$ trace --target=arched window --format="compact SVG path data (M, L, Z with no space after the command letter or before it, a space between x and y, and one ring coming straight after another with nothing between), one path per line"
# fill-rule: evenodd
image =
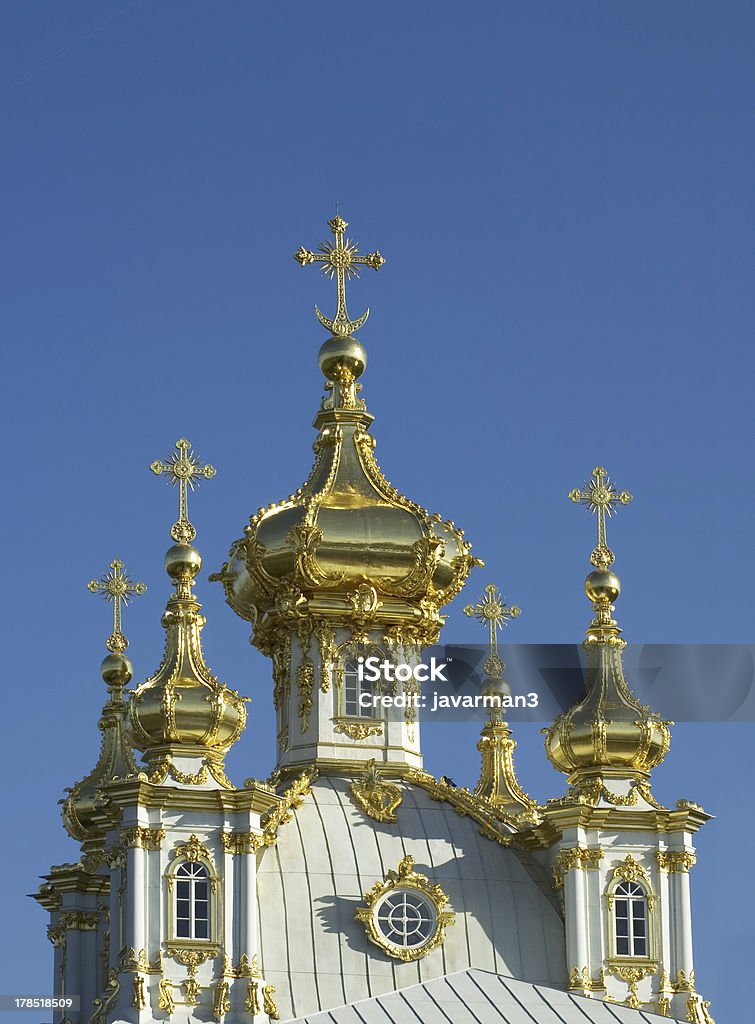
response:
M210 880L207 868L199 862L184 861L175 869L175 930L177 938L198 939L208 940L210 936Z
M645 957L649 956L648 943L648 902L645 890L640 884L630 881L623 881L617 885L613 893L616 951L617 956Z
M354 717L375 718L375 707L371 700L375 692L375 684L365 679L359 679L359 664L355 658L345 663L343 669L344 714L348 717ZM371 702L362 704L362 695L369 695Z

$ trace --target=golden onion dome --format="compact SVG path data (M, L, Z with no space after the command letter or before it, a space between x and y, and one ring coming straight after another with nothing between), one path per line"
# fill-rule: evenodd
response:
M584 491L571 491L570 498L585 505L598 516L598 543L591 556L594 567L585 581L585 590L595 614L587 630L583 644L587 658L584 694L581 700L555 719L546 731L545 744L548 757L557 769L569 776L569 781L579 790L600 789L602 777L621 777L644 787L648 784L650 771L662 762L670 746L670 724L634 696L625 678L622 652L627 645L612 614L621 589L619 578L610 568L615 558L605 538L605 517L613 513L617 503L626 504L632 499L628 492L617 492L602 467L596 467L590 487Z
M351 322L346 311L344 283L359 262L377 270L385 262L379 252L357 257L356 246L343 237L347 222L338 216L329 222L336 242L321 243L320 254L301 248L294 257L303 265L320 262L326 275L338 278L338 312L332 321L316 310L319 321L333 332L320 349L319 366L326 379L326 394L313 424L319 432L314 444L315 461L307 481L290 497L261 509L251 517L242 537L232 545L229 559L215 578L223 582L228 603L241 617L254 623L253 643L269 654L268 638L278 621L295 609L314 618L348 625L367 617L383 630L396 629L406 638L423 643L434 642L443 620L438 611L460 591L473 565L482 563L471 555L462 530L402 495L384 476L374 457L375 439L370 431L373 420L361 396L358 381L368 363L365 349L353 335L370 312Z
M315 462L307 481L289 498L259 510L250 520L243 537L232 546L230 558L220 573L230 606L242 617L256 623L256 638L261 641L267 624L291 602L307 602L312 613L327 618L349 617L360 604L372 605L376 621L387 625L403 622L408 632L428 637L442 624L438 611L460 591L472 566L478 563L460 529L402 495L385 479L374 456L375 440L369 431L373 419L358 394L356 381L366 364L366 352L354 337L332 337L322 346L319 363L326 377L328 393L313 424L320 430L314 444Z
M210 478L215 472L211 466L200 466L188 441L182 438L175 444L178 453L165 462L154 462L151 467L157 475L165 474L169 483L177 484L180 490L179 519L170 532L176 542L165 555L165 569L175 586L162 617L162 624L166 632L166 645L162 662L156 673L133 691L130 707L130 729L134 742L152 771L150 781L161 782L169 775L181 782L182 771L174 766L175 758L200 759L199 772L191 773L193 783L206 780L208 770L221 785L231 787L223 768L224 755L241 734L246 722L245 698L217 680L205 662L200 635L206 620L193 593L194 581L201 568L201 555L191 544L196 532L187 517L187 487L194 487L199 477Z
M193 581L202 566L199 552L189 544L175 544L166 554L165 567L177 587L168 602L161 621L167 635L165 652L162 663L154 675L134 690L131 702L130 728L135 743L149 765L167 757L205 756L217 764L240 736L246 721L245 699L217 680L205 663L200 636L206 620L192 592Z

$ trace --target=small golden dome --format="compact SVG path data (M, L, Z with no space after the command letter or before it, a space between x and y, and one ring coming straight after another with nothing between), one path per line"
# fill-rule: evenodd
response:
M190 544L180 543L170 548L165 559L166 569L177 587L168 602L161 622L167 634L164 661L155 675L136 688L131 699L130 726L135 744L150 765L167 756L206 756L208 760L218 762L242 733L246 720L245 698L218 681L205 664L199 633L206 623L192 592L193 580L201 566L201 556Z

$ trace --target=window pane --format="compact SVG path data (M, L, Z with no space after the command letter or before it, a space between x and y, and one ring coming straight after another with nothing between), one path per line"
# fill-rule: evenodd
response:
M617 951L618 955L629 955L629 941L627 937L617 937Z
M187 881L182 881L177 883L177 899L188 899L190 891L190 883Z
M207 900L208 897L207 894L208 887L207 882L195 882L195 899Z
M643 956L647 955L647 948L646 939L643 937L640 938L636 937L634 944L634 956Z
M208 938L208 922L205 920L197 920L195 926L195 938Z
M190 922L187 920L178 920L177 922L176 933L178 937L183 937L187 938L191 937L190 934Z

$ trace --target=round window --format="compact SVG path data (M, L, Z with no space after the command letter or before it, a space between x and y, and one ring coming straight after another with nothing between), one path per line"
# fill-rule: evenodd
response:
M391 891L382 898L374 909L375 921L379 932L387 942L403 949L415 949L424 945L434 936L438 923L436 907L430 899L417 890L396 888Z

